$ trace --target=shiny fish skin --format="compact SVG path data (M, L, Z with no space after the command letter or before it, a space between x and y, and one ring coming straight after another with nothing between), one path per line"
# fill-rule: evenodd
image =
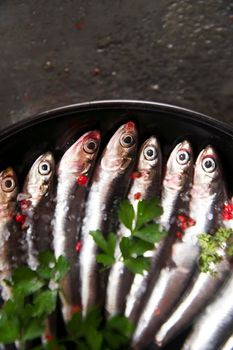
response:
M196 161L195 166L193 186L191 191L190 212L190 217L195 220L196 224L186 230L182 241L175 243L172 247L172 251L166 267L161 270L158 280L142 313L133 336L133 349L140 349L149 344L162 324L168 317L188 285L197 267L197 261L199 254L199 249L197 236L204 232L211 232L218 227L223 204L225 196L221 167L217 156L214 150L211 146L207 146L199 155Z
M88 232L100 229L106 236L112 229L115 230L116 219L116 210L120 199L124 198L130 182L130 175L136 158L137 140L137 131L133 122L128 122L117 130L108 143L95 170L89 195L86 204L85 221L82 230L82 239L83 245L80 256L81 284L82 308L84 316L90 307L96 304L103 305L105 296L106 282L106 276L103 272L99 276L99 267L95 260L98 253L98 249L92 237Z
M38 265L38 252L45 251L51 249L52 237L52 229L51 222L54 208L53 203L53 189L55 169L55 162L51 152L48 152L38 157L31 167L26 177L23 188L23 193L19 194L18 198L22 213L26 216L26 220L22 227L25 232L27 245L27 260L28 264L31 269L36 269Z
M155 341L159 346L163 346L188 326L195 321L195 319L199 314L211 301L226 280L230 274L230 264L223 249L222 248L220 253L223 257L223 259L220 263L216 265L216 271L217 275L213 277L207 273L198 273L194 282L186 292L183 299L180 302L178 306L167 321L163 324L158 333L156 334ZM222 225L229 228L233 228L233 219L228 221L223 221Z
M217 295L214 301L209 305L201 316L198 321L194 326L192 331L190 335L183 346L182 350L216 350L225 343L228 338L232 333L233 329L233 300L232 296L233 286L233 277L232 275L226 284Z
M95 130L86 133L79 138L64 154L59 164L58 171L58 180L56 204L54 220L54 250L56 259L62 255L70 262L70 269L62 283L62 310L65 321L68 321L72 315L72 308L79 305L80 307L80 285L78 269L78 254L75 248L78 241L84 211L84 207L87 193L87 186L78 185L77 180L79 176L85 176L89 181L93 170L98 152L100 143L100 135L99 131Z
M159 195L161 182L162 160L160 145L155 137L149 137L143 144L139 152L139 157L136 170L140 175L140 177L133 180L128 196L129 201L134 207L135 211L137 208L138 201L133 198L136 193L140 193L140 199L149 199ZM129 291L134 276L124 265L123 261L117 261L112 268L109 275L107 289L107 295L105 305L107 315L110 317L117 314L122 314L124 310L126 296ZM117 232L118 237L129 236L130 232L125 226L121 224ZM115 256L117 257L120 253L119 245L116 245ZM152 152L152 157L146 154Z
M229 261L225 260L217 265L217 271L218 275L214 277L206 273L199 273L194 283L191 287L187 292L176 310L172 314L170 318L166 321L160 329L156 336L156 342L158 346L163 346L172 339L175 335L179 333L190 325L195 319L198 315L206 306L216 294L226 280L229 275L230 271Z
M9 278L11 275L12 269L17 266L20 262L21 248L21 234L19 228L16 224L14 217L16 213L16 200L18 192L18 187L16 175L13 170L13 169L9 167L0 173L0 280L2 299L7 300L11 294L9 289L3 281L5 278Z
M155 250L152 254L151 269L143 275L136 274L127 299L125 314L135 325L142 309L153 286L161 268L164 258L168 253L174 239L174 227L170 227L174 217L180 207L184 208L187 207L187 201L182 203L182 194L189 198L188 193L189 193L192 180L193 170L193 163L192 148L189 142L185 140L176 146L171 153L167 162L165 175L162 186L161 206L165 209L160 219L160 222L164 228L168 230L171 229L169 236L164 239L160 243L156 245ZM181 163L180 165L176 158L181 155L185 156L187 159Z
M230 336L230 337L223 346L222 348L221 346L221 350L233 350L233 335Z

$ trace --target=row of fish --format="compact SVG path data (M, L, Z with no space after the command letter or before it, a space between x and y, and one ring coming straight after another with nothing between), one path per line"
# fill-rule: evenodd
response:
M97 159L101 138L100 132L96 130L87 133L80 137L64 154L56 168L53 156L50 152L40 156L32 166L26 178L22 191L19 193L16 176L12 168L8 168L0 173L0 279L3 300L9 298L11 292L2 280L10 275L13 267L26 262L34 270L38 265L38 253L44 250L53 249L56 257L63 255L70 261L71 269L62 283L61 301L64 320L68 321L77 307L81 307L84 316L92 305L99 305L105 308L107 318L120 313L129 318L136 326L131 345L134 350L146 348L152 342L162 347L194 321L216 294L216 298L207 308L201 319L197 321L191 334L184 346L183 350L214 350L219 348L233 332L233 300L230 295L233 290L233 280L230 263L222 249L223 261L217 265L217 277L198 272L197 263L200 251L198 243L198 235L205 232L213 234L220 226L227 225L233 227L232 220L224 221L222 214L228 200L219 158L212 146L208 146L199 154L195 163L191 144L186 140L175 146L167 161L165 172L163 173L163 158L159 142L155 136L148 138L137 152L138 136L134 122L128 122L119 128L111 138L101 155ZM147 200L156 196L160 196L163 213L157 222L170 233L150 251L146 253L151 260L151 268L142 275L134 275L127 270L121 260L117 259L110 272L101 272L96 260L98 249L89 231L101 230L106 237L109 232L116 232L118 240L114 256L119 257L119 242L122 236L129 236L130 231L118 223L117 212L119 202L127 196L136 210L138 199ZM230 349L226 342L225 349Z

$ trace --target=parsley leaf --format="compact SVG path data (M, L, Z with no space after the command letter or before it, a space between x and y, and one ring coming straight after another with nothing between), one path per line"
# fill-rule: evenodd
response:
M150 258L149 258L141 256L135 258L131 258L124 260L125 267L126 266L132 273L137 274L142 274L149 269L150 265Z
M137 212L136 217L136 224L135 229L138 230L144 225L148 223L157 217L159 217L162 213L163 212L162 208L159 203L159 199L156 197L146 201L147 200L142 200L138 202Z
M128 199L124 200L120 203L120 205L118 215L119 219L124 225L124 226L130 230L132 230L133 222L135 215L134 209L132 205Z
M139 238L144 241L151 243L158 243L161 239L167 235L167 232L163 231L159 224L150 224L146 226L145 226L139 230L135 230L133 233L133 235Z

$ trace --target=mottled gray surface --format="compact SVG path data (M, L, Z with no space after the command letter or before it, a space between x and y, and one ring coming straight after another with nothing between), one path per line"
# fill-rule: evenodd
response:
M1 128L43 110L67 104L89 100L119 98L152 100L174 104L190 108L229 122L233 122L233 2L229 0L182 0L178 1L166 0L39 0L18 1L0 0L0 76L1 80L0 91Z

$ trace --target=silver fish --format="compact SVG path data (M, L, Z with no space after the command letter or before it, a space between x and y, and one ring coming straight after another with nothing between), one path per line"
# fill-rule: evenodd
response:
M128 297L125 312L125 316L129 318L132 322L136 324L137 320L150 292L150 289L155 282L165 257L168 253L171 246L175 238L174 232L175 226L171 224L180 207L184 209L188 202L189 196L189 192L192 180L193 170L193 164L192 147L188 141L183 141L176 146L171 153L167 162L165 175L162 186L162 193L161 204L164 210L159 220L164 229L170 230L170 235L164 239L158 244L155 245L155 250L152 254L151 259L151 267L149 272L145 272L144 275L136 274Z
M82 230L82 239L83 245L80 256L82 308L84 316L90 307L96 304L103 305L105 295L106 281L106 275L102 273L100 277L99 268L96 262L96 257L98 249L92 237L88 232L100 229L105 236L113 229L115 229L116 219L116 210L120 199L124 197L130 182L130 175L136 158L137 140L137 131L134 122L128 122L117 130L108 143L95 170L90 191L86 205L85 220Z
M38 256L39 252L51 249L52 235L52 227L51 225L53 209L54 209L52 201L53 199L53 185L55 170L55 164L53 156L50 152L47 152L36 159L36 160L31 167L26 177L23 188L23 192L18 195L18 200L21 207L22 214L25 215L26 220L22 227L26 234L28 264L32 269L36 269L38 265Z
M221 215L222 209L221 205L224 201L225 191L223 183L221 167L217 156L214 150L211 146L207 146L198 156L195 166L193 187L191 191L190 212L190 217L195 221L195 225L186 230L182 241L175 243L172 247L171 257L167 260L167 266L162 269L157 282L154 287L147 303L140 317L132 342L134 349L140 349L151 342L155 334L163 323L168 317L187 287L197 267L197 262L199 254L198 235L204 232L211 232L217 228Z
M167 321L162 326L157 334L156 333L155 341L159 346L163 346L173 338L177 334L190 325L204 308L210 303L213 297L218 291L229 276L231 267L226 255L225 248L219 249L219 253L222 257L222 261L215 266L216 277L206 273L198 273L194 281L185 293L184 298L182 298L178 306ZM233 220L224 220L221 225L229 228L233 228Z
M136 211L138 201L133 197L139 193L140 199L149 199L157 195L158 197L160 190L162 163L162 157L159 143L155 137L151 137L144 142L139 152L139 157L136 169L136 173L138 173L140 177L134 179L129 192L128 198ZM107 295L105 305L106 311L109 317L114 315L123 313L125 305L125 299L128 292L129 292L130 286L133 280L134 276L124 265L123 261L117 261L112 268L109 275L107 289ZM129 236L130 232L124 225L121 224L116 234L120 237L125 236ZM116 259L120 253L119 243L115 250Z
M232 275L226 284L217 295L214 301L206 308L204 312L195 325L190 335L186 341L182 349L185 350L215 350L224 344L233 331L233 300L232 296L233 288L233 277Z
M221 350L233 350L233 334L232 334L223 346L222 348L221 346Z
M9 167L0 173L0 284L2 289L1 293L4 300L7 300L11 295L10 289L6 285L3 280L11 276L12 269L18 265L20 261L20 256L21 236L20 231L16 224L15 220L16 210L16 200L18 192L18 187L16 175L12 168Z
M67 321L71 318L73 308L80 306L80 295L79 290L80 284L78 270L78 251L76 247L79 237L84 210L85 201L88 189L85 182L89 181L94 167L100 144L100 134L98 130L88 132L83 135L66 151L61 160L58 169L58 180L56 204L54 222L54 247L55 257L64 256L70 263L70 269L62 283L62 295L61 293L63 318Z
M230 263L225 259L216 267L217 276L212 276L207 273L200 273L197 277L194 283L191 287L186 293L185 296L177 308L172 314L170 318L164 323L157 334L155 339L158 346L163 346L172 339L175 335L179 333L190 325L212 299L213 297L218 291L226 280L230 273Z

